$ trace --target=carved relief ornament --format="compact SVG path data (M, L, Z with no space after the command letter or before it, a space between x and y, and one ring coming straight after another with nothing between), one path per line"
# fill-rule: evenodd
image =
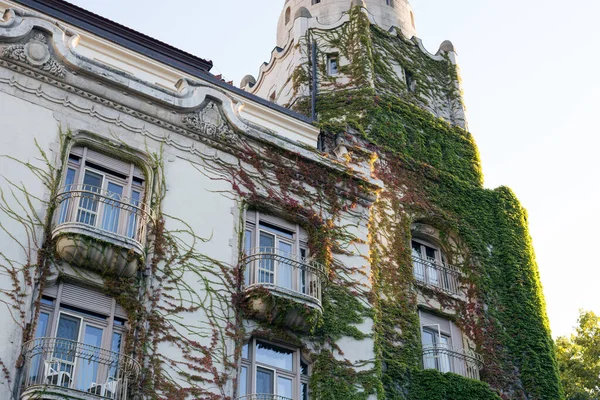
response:
M228 139L234 138L235 134L233 130L222 115L216 103L211 102L199 112L184 115L182 121L187 128L204 134L212 137Z
M51 56L46 37L40 32L35 32L27 44L17 44L9 46L2 51L1 56L4 58L13 60L30 65L49 73L59 78L65 78L66 72L64 66L55 61Z

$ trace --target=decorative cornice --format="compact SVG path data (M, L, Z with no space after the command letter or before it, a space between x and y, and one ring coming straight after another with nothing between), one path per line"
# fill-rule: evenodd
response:
M33 67L49 73L59 78L63 78L67 75L65 67L54 60L51 56L46 37L40 32L35 32L30 40L25 44L16 44L6 47L1 54L2 57L31 65Z

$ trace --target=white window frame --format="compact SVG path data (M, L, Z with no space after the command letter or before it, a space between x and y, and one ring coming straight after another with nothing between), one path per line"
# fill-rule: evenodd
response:
M60 282L55 294L43 293L43 298L52 299L53 305L42 303L40 307L40 314L48 314L48 320L46 331L36 335L35 339L47 337L57 339L58 327L61 316L65 316L79 320L79 330L75 342L84 344L85 326L91 326L102 330L102 336L100 349L104 351L113 351L112 346L112 342L114 334L121 334L121 340L120 347L117 352L122 353L124 349L126 336L128 328L128 321L124 318L116 316L117 303L113 297L110 308L103 312L86 310L85 304L76 306L71 305L61 304L64 283ZM106 365L99 365L96 378L106 376L111 372ZM70 383L71 387L77 383L77 378L79 374L78 367L78 358L76 357L73 363L72 371L75 375L75 380ZM35 367L36 374L40 374L45 360L39 359L40 364ZM116 317L119 320L124 321L124 325L117 325L115 322ZM81 309L81 312L72 309ZM95 313L99 317L94 317Z
M273 379L274 395L277 396L277 381L278 377L284 377L292 380L292 400L302 400L302 386L306 384L307 396L306 400L310 399L310 395L308 386L311 369L310 364L303 358L299 349L275 343L259 338L251 338L243 345L248 347L248 358L241 358L240 375L242 366L247 369L246 384L247 393L236 393L238 397L261 393L256 393L256 380L258 368L265 370L273 371ZM284 370L271 365L261 363L256 360L256 347L259 342L281 348L292 352L293 360L293 371ZM307 366L307 375L302 375L302 362ZM237 391L239 392L241 382L238 382L238 386Z
M307 241L308 239L306 232L297 224L291 224L280 218L269 215L265 218L266 214L253 210L254 218L247 216L245 220L243 249L247 254L248 250L261 248L260 243L261 232L274 237L274 248L279 250L279 244L284 243L292 245L292 250L291 254L300 258L308 258L309 252ZM261 223L273 226L275 228L292 233L293 238L289 238L283 235L279 235L274 231L264 228ZM292 288L301 288L300 274L292 273ZM251 234L251 249L246 248L247 234ZM277 286L277 268L275 267L273 278L273 284ZM247 284L250 280L248 275L248 268L245 269L245 283ZM258 274L261 268L257 267L255 272ZM256 276L254 281L259 282ZM310 294L310 288L307 289Z
M83 189L83 183L87 172L102 176L102 181L99 194L108 195L108 186L111 182L123 187L123 192L119 197L115 197L115 200L139 206L143 205L146 187L146 179L141 179L142 183L140 184L135 180L141 180L135 176L136 165L130 162L128 174L115 171L115 174L99 170L92 165L88 165L88 147L80 146L75 146L82 149L82 155L75 154L71 150L64 170L62 180L62 186L66 191L68 185L76 190ZM130 237L130 223L127 217L135 214L120 212L117 221L117 235ZM105 202L99 202L94 213L96 218L95 223L88 225L102 228L104 214ZM92 212L81 207L82 196L76 200L78 204L73 204L71 212L76 214L69 219L72 221L78 220L79 210L84 210L87 214ZM110 164L92 161L90 162L108 170L113 170ZM74 170L73 184L67 184L68 170ZM139 193L139 199L138 204L133 204L133 196L134 192ZM78 158L77 163L71 156ZM63 218L62 211L58 214ZM124 179L117 175L124 175ZM114 158L116 162L119 158Z

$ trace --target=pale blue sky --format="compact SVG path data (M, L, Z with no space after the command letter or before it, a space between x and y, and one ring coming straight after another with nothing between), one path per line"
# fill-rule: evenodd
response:
M433 54L444 39L452 40L458 52L468 110L469 124L481 151L487 188L505 184L514 189L529 212L531 227L554 336L568 334L575 323L579 307L600 313L600 261L592 250L600 248L600 183L598 111L600 104L599 55L600 29L597 18L600 13L600 0L459 0L412 0L419 36ZM231 0L227 1L189 0L71 0L76 4L204 58L214 60L213 73L220 73L237 84L246 73L256 75L261 62L268 60L275 43L276 25L284 0Z

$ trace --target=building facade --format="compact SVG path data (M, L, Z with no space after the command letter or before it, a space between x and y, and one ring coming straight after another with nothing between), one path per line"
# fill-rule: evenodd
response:
M427 52L416 36L415 16L406 0L286 0L278 25L277 46L257 77L246 76L238 89L210 73L211 63L60 0L0 0L0 119L1 133L0 259L1 339L0 358L0 399L238 399L249 400L366 399L558 399L562 397L539 278L527 229L526 214L509 189L484 190L477 150L468 132L453 45L445 41L435 56Z

